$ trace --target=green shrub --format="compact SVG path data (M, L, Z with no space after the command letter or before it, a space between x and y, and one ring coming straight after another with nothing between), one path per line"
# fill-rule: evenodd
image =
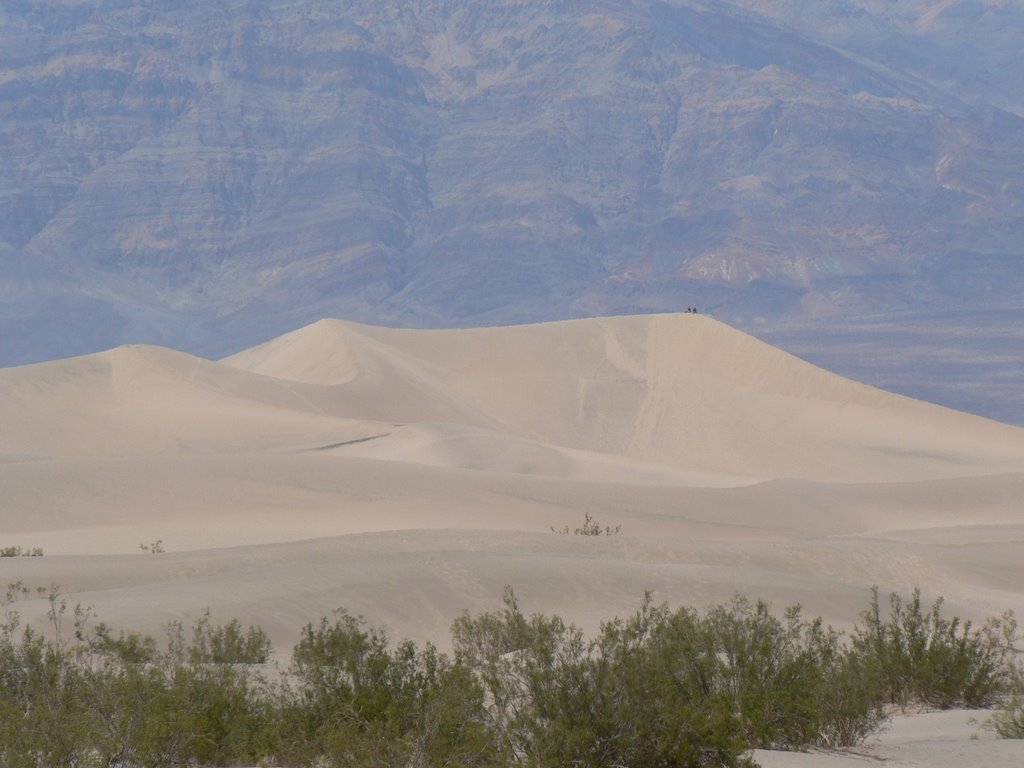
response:
M884 726L888 718L877 684L877 678L873 677L865 667L863 659L845 644L837 654L825 660L822 683L817 692L817 733L812 743L827 748L851 747L859 744Z
M235 665L190 665L165 655L155 663L138 664L112 658L94 667L87 678L90 706L97 715L97 723L92 734L92 743L106 765L162 766L167 765L221 765L254 763L267 754L265 735L271 721L271 701L262 692L260 681Z
M127 664L145 664L154 662L159 656L156 640L150 636L145 636L138 633L130 633L126 635L122 630L115 638L111 629L105 623L101 623L95 628L91 644L91 651L100 656L114 659Z
M19 546L11 546L7 547L0 547L0 558L27 557L41 557L45 554L42 548L35 548L25 549Z
M1015 661L1011 672L1012 680L1010 693L1006 696L994 713L987 725L1001 738L1024 739L1024 666L1019 662Z
M587 642L577 627L566 625L559 617L523 616L511 591L506 591L504 611L472 617L464 614L452 628L457 661L474 671L487 691L493 727L503 735L510 751L522 763L533 766L614 765L736 766L743 764L744 743L725 698L715 695L715 688L702 678L709 656L686 657L696 665L678 667L673 653L694 639L689 627L673 636L669 623L686 623L692 616L684 612L671 617L665 608L653 608L648 600L634 618L604 624L598 639ZM659 632L662 643L653 642Z
M270 658L272 645L269 638L260 627L250 626L243 631L242 626L238 620L234 619L223 625L212 625L208 611L194 624L191 644L188 648L188 657L192 664L266 664ZM182 641L179 636L173 645L180 648ZM177 632L176 624L171 630Z
M589 513L585 513L585 518L582 526L572 529L567 525L559 529L550 526L551 531L562 535L595 536L613 536L619 534L621 530L621 525L616 525L614 528L610 526L601 526Z
M500 745L485 716L483 687L465 667L455 664L429 644L421 649L407 640L391 650L385 634L344 611L338 611L333 623L325 618L317 625L307 624L293 653L290 685L286 687L281 722L285 731L285 752L292 759L324 759L335 766L401 765L444 766L481 766L502 764Z
M1001 738L1024 739L1024 694L1016 693L1007 699L1002 706L997 709L992 718L992 727Z
M1009 612L1000 618L991 618L980 628L957 617L947 618L942 615L943 598L938 598L928 610L923 607L919 590L914 590L909 602L894 593L890 596L888 618L883 618L879 603L878 589L873 588L870 608L862 614L863 624L854 629L851 640L853 652L859 657L863 675L873 679L882 700L895 704L919 703L940 708L958 707L979 708L991 706L1010 684L1011 661L1017 629L1013 613Z
M154 638L137 634L114 633L101 623L79 652L88 659L82 667L89 708L96 718L90 733L91 749L103 765L147 766L198 765L220 765L255 762L266 754L266 731L271 721L272 705L268 687L254 668L233 661L246 646L226 645L231 652L224 654L219 638L248 638L235 621L223 627L211 627L208 614L193 626L193 643L186 642L180 624L169 625L167 646L162 651ZM264 637L261 630L251 636Z
M195 663L196 649L183 642L180 628L172 634L166 651L160 651L154 638L136 634L114 633L103 623L87 634L86 627L92 613L78 606L72 612L54 588L47 593L52 640L31 628L20 631L18 617L9 604L31 593L19 585L10 585L0 628L0 755L0 765L12 768L62 768L66 766L132 766L143 767L253 763L269 754L266 736L273 705L266 686L248 667L233 664ZM74 619L74 639L64 637L64 623L69 617ZM198 624L195 637L207 637L208 624Z
M908 602L892 596L889 615L883 617L876 594L849 642L819 620L805 620L796 606L778 617L766 603L739 598L703 612L653 605L648 596L633 616L604 623L592 639L557 616L525 615L509 589L501 611L459 617L452 628L454 658L407 641L392 647L384 633L343 611L304 628L289 669L273 685L261 674L271 648L263 630L233 621L215 626L205 614L190 630L172 623L164 646L149 636L113 631L103 623L87 632L91 612L78 606L71 612L55 588L35 592L15 583L0 608L0 765L11 768L212 766L269 763L286 766L377 766L477 768L591 766L745 766L750 747L795 749L856 744L884 723L883 706L892 702L975 703L1017 686L991 724L1000 735L1019 738L1024 730L1024 690L1013 657L1016 627L1011 615L976 628L941 614L941 600L925 611L916 592ZM13 604L34 594L48 600L52 638L21 625ZM73 620L73 638L65 636L65 622Z
M626 621L616 620L603 624L596 642L591 646L590 663L593 692L583 696L578 703L585 705L587 697L595 699L603 716L603 725L614 738L599 741L597 746L611 745L595 764L608 764L603 758L632 765L726 766L750 764L743 754L750 745L726 686L726 669L715 649L715 639L707 620L689 608L670 612L666 606L653 607L648 596L638 611Z
M821 620L804 621L799 606L790 607L780 620L763 600L753 604L738 595L730 604L710 609L704 620L712 647L721 665L718 684L729 698L747 743L760 748L793 749L816 743L825 746L847 746L858 742L878 728L885 719L872 689L864 686L853 656L840 646L838 633L822 624Z
M82 703L88 701L81 667L75 663L74 656L29 627L19 634L5 631L0 637L0 717L0 763L7 768L41 768L90 764L89 735L95 728L94 714Z

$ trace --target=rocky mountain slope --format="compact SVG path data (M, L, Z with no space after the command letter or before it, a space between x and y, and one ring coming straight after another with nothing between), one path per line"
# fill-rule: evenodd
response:
M11 0L0 15L0 363L22 362L97 349L126 341L158 342L219 355L325 315L412 326L464 326L699 306L838 369L912 394L1019 422L1024 409L1020 314L1024 288L1024 127L1011 46L1023 30L1019 2L816 3L562 0L551 3L352 0L343 3L282 0L159 3L118 0ZM921 353L906 345L899 372L889 368L894 334L919 327L930 336ZM994 367L984 387L973 380L980 364ZM949 53L957 46L972 68L959 69Z

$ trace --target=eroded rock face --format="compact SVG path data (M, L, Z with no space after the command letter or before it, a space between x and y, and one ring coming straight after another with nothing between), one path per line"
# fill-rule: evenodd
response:
M403 0L183 2L12 0L0 10L0 265L2 363L43 358L130 340L160 341L205 352L227 351L325 315L407 325L469 325L699 305L745 327L877 313L932 311L953 302L1018 307L1024 286L1024 119L994 107L992 93L942 79L949 66L925 66L959 22L998 59L1021 15L965 23L928 8L875 9L870 3L815 5L802 15L771 2L717 3L569 0L555 2ZM879 30L873 56L867 29Z

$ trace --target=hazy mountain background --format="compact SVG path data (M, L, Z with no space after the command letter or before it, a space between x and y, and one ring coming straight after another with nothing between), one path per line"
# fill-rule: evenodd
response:
M141 340L219 356L324 316L403 326L466 326L698 307L840 373L909 394L1017 423L1024 419L1024 0L738 0L734 3L637 0L305 0L1 0L0 5L0 365L36 361Z

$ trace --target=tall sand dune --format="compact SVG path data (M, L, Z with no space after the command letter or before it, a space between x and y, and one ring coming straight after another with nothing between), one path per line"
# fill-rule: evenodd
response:
M340 400L361 405L360 416L430 411L427 403L441 402L466 416L458 423L475 424L542 443L606 453L684 468L750 477L858 481L926 479L1024 469L1024 431L892 394L833 375L703 315L678 314L593 319L500 328L431 331L386 329L327 319L226 359L225 364L285 380L335 386Z

